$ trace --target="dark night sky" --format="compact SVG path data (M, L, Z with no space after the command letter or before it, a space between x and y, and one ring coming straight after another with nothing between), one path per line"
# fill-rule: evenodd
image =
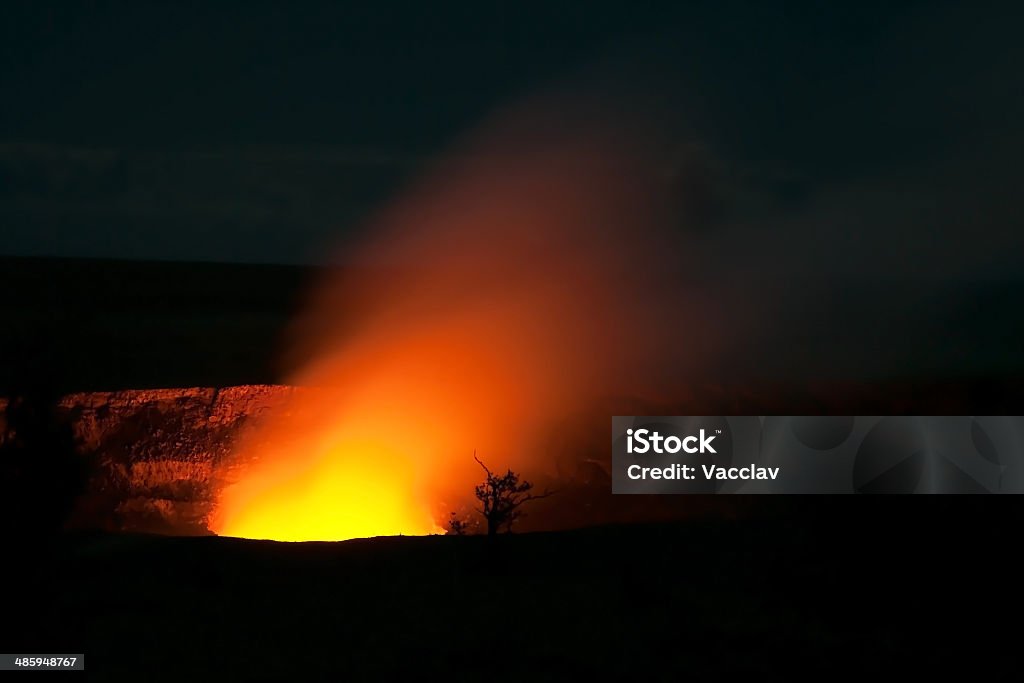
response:
M965 251L958 243L966 235L980 244L966 250L968 267L1017 274L1019 258L1024 106L1020 10L1005 6L944 2L461 3L441 9L437 3L130 3L39 2L4 3L0 15L0 254L259 262L308 262L323 244L359 228L360 219L394 193L440 150L498 106L544 87L596 74L648 81L685 113L679 124L712 159L699 189L719 210L702 215L704 221L752 220L770 227L834 222L859 235L889 220L911 240L935 242L938 258Z

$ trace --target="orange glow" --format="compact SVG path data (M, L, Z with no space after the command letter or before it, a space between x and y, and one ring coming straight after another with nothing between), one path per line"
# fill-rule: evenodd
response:
M218 530L223 535L291 541L318 540L343 540L348 538L404 534L426 534L438 531L437 526L411 496L407 469L401 459L372 443L347 442L340 440L310 462L310 466L291 469L276 461L274 466L255 472L224 492ZM374 458L362 457L374 453Z
M664 218L656 166L635 138L642 126L599 125L593 112L559 123L550 113L566 114L566 106L525 107L476 134L468 143L469 153L452 158L369 226L370 239L345 256L363 270L349 269L321 284L295 327L291 358L297 368L287 383L311 389L289 406L241 435L234 457L223 467L225 482L209 525L217 534L286 540L332 540L375 535L432 533L458 504L468 501L481 473L471 456L475 449L494 469L512 467L531 476L551 470L544 439L549 423L606 393L651 390L651 378L667 381L658 360L677 355L691 337L663 323L664 302L651 295L660 264L679 256L658 239ZM701 362L693 344L688 356Z

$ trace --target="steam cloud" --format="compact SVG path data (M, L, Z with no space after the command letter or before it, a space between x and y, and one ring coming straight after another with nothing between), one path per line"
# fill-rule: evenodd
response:
M629 396L672 400L688 382L777 379L878 378L906 372L908 358L935 363L926 345L946 324L941 312L955 273L963 281L991 261L990 252L975 247L961 269L948 242L937 240L927 249L893 242L893 235L920 235L904 209L937 172L902 185L890 179L833 186L799 212L764 211L759 219L733 211L709 230L699 230L699 212L713 210L721 184L713 157L674 135L673 111L659 110L641 97L598 97L578 94L541 97L501 113L477 131L367 227L365 241L342 254L347 265L320 285L296 325L289 384L318 388L312 397L242 436L238 451L250 463L239 480L223 490L212 527L221 533L279 538L341 538L379 533L427 533L468 497L480 474L471 456L475 450L492 466L534 472L549 469L542 445L552 421L583 406ZM907 249L930 257L926 268L902 266ZM894 205L887 200L901 185L910 192ZM883 220L886 205L900 208L890 223Z
M469 492L479 476L473 451L495 466L537 471L539 442L551 420L610 395L664 395L687 368L707 364L726 340L701 301L686 298L680 265L695 257L674 229L677 220L665 175L665 138L643 125L644 118L587 100L539 100L510 111L477 132L415 188L385 211L368 230L369 239L348 257L354 265L323 284L296 326L297 352L305 359L288 382L317 389L315 401L293 408L301 420L274 419L243 438L240 448L257 461L239 483L224 490L215 527L226 533L261 533L236 527L255 508L276 508L275 518L293 517L317 496L307 493L325 480L364 480L366 486L426 511L425 516L401 507L389 532L418 531ZM362 499L357 510L336 499L315 513L328 518L377 514L378 504Z

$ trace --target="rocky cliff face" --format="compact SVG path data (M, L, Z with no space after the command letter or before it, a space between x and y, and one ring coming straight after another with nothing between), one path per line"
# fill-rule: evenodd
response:
M258 385L223 388L198 388L81 393L61 397L57 409L73 433L79 454L89 462L89 479L71 521L73 527L183 534L207 534L206 520L216 491L215 472L229 453L234 438L244 424L285 403L298 390L288 386ZM0 430L0 439L13 438L13 426L5 422ZM7 399L0 399L0 416L6 412Z

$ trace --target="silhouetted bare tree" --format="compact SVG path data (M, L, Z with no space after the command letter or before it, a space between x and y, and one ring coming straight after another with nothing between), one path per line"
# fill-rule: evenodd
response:
M456 512L451 512L451 515L447 525L448 529L448 535L456 535L461 536L466 535L471 525L465 520L459 517Z
M528 501L549 497L555 492L546 490L541 494L532 494L533 484L523 479L509 468L504 475L495 475L474 453L474 458L486 473L485 482L475 488L475 495L482 505L478 510L487 522L487 536L495 536L502 528L508 533L514 523L521 515L519 508Z

